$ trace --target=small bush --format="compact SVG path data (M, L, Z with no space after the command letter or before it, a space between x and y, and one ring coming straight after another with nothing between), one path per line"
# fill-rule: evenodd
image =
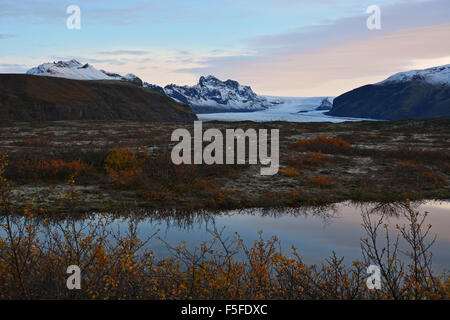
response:
M142 170L139 166L139 162L134 151L128 149L120 148L114 148L110 153L105 160L105 168L109 176L111 183L117 187L129 187L138 183Z
M307 157L303 160L303 162L306 166L315 167L319 167L323 165L327 160L327 158L323 153L319 152L308 152L308 153Z
M447 178L443 175L432 171L423 166L417 165L414 163L406 161L398 161L393 173L398 180L411 186L419 186L430 185L437 187L441 187L447 182Z
M303 139L299 140L292 144L288 146L289 149L301 151L311 151L327 153L336 153L344 151L350 149L350 144L342 139L336 138L332 138L321 136L311 139Z
M320 187L327 187L333 184L334 182L334 180L332 178L323 176L317 176L310 179L310 181L311 183Z
M320 167L326 163L327 159L327 158L323 153L319 152L308 152L307 156L306 157L302 159L298 159L290 158L288 161L288 165L295 168L313 167L316 168Z
M300 173L294 168L283 168L279 170L281 171L280 172L284 174L285 176L292 177L299 176Z
M50 159L44 158L32 157L27 159L21 159L18 161L13 163L7 170L7 177L37 181L64 181L73 176L77 176L85 174L93 168L86 163L80 160L73 160L69 161L58 159Z
M398 167L403 168L416 168L416 165L413 163L406 161L399 161L397 164Z
M447 180L444 176L428 170L425 170L420 172L420 178L421 178L428 182L433 184L437 187L442 187L447 181Z

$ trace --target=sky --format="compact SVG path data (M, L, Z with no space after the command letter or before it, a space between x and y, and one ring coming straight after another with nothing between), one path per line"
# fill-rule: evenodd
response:
M133 73L147 82L164 86L168 84L194 85L200 76L211 74L223 80L232 79L251 86L255 93L278 96L336 96L363 85L380 81L397 72L450 64L450 0L197 0L193 1L181 0L126 0L0 0L0 73L21 73L44 62L75 59L101 69L122 74ZM69 5L77 5L81 11L81 29L68 29L66 22L70 15L66 12ZM366 22L371 15L366 9L373 4L380 8L380 29L369 30Z

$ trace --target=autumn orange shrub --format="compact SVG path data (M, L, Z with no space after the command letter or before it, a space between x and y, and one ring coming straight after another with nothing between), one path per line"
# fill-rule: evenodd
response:
M91 166L80 160L67 161L59 159L32 158L30 159L24 159L15 165L17 170L21 176L29 178L31 177L35 180L51 180L56 179L61 180L65 180L72 176L78 176L86 173L90 170L92 170Z
M396 178L399 179L405 183L416 185L426 185L430 184L436 187L441 187L447 182L447 178L443 175L439 173L434 172L423 166L418 165L414 163L406 161L400 161L396 163L396 169L394 172Z
M78 173L85 170L88 167L86 163L81 162L80 160L76 160L69 162L67 162L63 160L51 160L50 163L50 170L52 170L55 174L55 175L59 172L69 172ZM43 164L43 166L48 166L48 161L47 163Z
M320 152L308 152L308 153L307 157L303 159L303 163L308 166L315 167L319 167L323 165L327 160L327 156Z
M446 177L440 174L438 174L432 171L426 170L424 170L420 172L420 178L428 182L432 183L437 187L442 187L447 181Z
M291 167L298 168L300 168L298 169L303 168L303 160L301 159L289 158L288 161L288 165Z
M29 138L17 144L22 145L28 147L54 147L55 145L54 143L50 141L46 138Z
M40 139L34 138L29 138L25 140L24 139L23 144L26 146L31 146L29 147L36 146L40 146L41 142Z
M142 196L145 200L150 201L163 201L167 199L170 192L167 188L161 187L159 190L155 191L147 191L143 192Z
M142 173L142 169L140 167L140 163L137 158L135 152L131 150L123 148L114 148L105 159L105 168L109 176L111 183L117 187L128 187L133 185L137 183Z
M292 177L299 176L300 173L294 168L283 168L279 170L281 171L280 172L285 175L289 177Z
M218 191L217 198L217 200L216 200L218 204L223 204L226 202L233 201L233 197L240 193L237 190L233 189L226 188L222 188L222 189Z
M298 159L290 158L288 161L288 165L292 167L300 169L304 167L313 167L315 168L323 166L327 160L327 156L320 152L308 152L306 157L302 159Z
M342 139L336 138L332 138L321 136L311 139L303 139L299 140L292 144L288 146L289 149L298 150L307 150L328 153L340 152L346 150L350 148L350 144Z
M310 182L321 187L324 187L329 186L334 183L334 180L332 178L323 176L317 176L310 179Z
M417 166L414 163L406 161L399 161L398 163L397 161L397 166L403 168L414 168Z

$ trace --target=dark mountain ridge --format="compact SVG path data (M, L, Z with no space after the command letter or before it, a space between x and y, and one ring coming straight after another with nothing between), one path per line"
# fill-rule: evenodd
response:
M388 120L424 119L443 118L450 118L450 86L439 84L433 84L418 80L413 80L404 82L390 82L382 84L368 85L355 89L336 98L333 103L333 109L326 114L333 116L339 116Z
M139 87L126 81L104 80L73 80L69 79L25 74L0 74L0 120L25 121L89 120L128 120L166 122L188 122L198 119L189 106L175 101L165 95L148 88Z

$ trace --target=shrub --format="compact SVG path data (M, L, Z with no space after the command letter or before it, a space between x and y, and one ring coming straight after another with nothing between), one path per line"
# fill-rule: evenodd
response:
M311 139L303 139L299 140L292 144L288 146L290 150L291 149L301 151L313 151L327 153L333 153L342 152L350 148L350 144L342 139L336 138L332 138L321 136Z
M316 185L320 187L325 187L329 186L334 183L334 180L332 178L323 176L317 176L310 179L310 181L311 183Z
M442 187L447 181L446 177L442 175L436 173L432 171L426 170L424 170L420 172L420 178L421 178L426 181L433 184L437 187Z
M298 159L290 158L288 161L288 165L292 167L298 168L300 169L304 167L315 167L313 168L321 167L327 160L327 158L323 153L319 152L308 152L308 153L306 157L302 159Z
M327 160L327 158L323 153L319 152L308 152L307 158L303 159L303 163L307 166L314 167L319 167L323 165Z
M289 177L292 177L299 176L300 173L294 168L284 168L280 169L280 172Z
M7 169L7 176L11 178L30 180L30 178L36 181L66 181L69 177L82 175L93 169L90 165L78 159L69 161L58 159L52 159L42 158L31 156L33 157L22 159L18 159Z
M109 176L111 183L117 187L129 187L139 182L140 175L142 174L142 170L139 166L139 162L134 151L128 149L122 148L114 148L110 153L105 160L105 168Z
M410 185L423 186L431 184L436 187L441 187L447 182L447 178L443 175L432 171L423 166L417 165L411 162L403 161L399 161L396 165L394 173L395 177L404 183L408 183Z
M406 161L399 161L398 163L397 161L397 166L403 168L416 168L416 165L413 163Z

